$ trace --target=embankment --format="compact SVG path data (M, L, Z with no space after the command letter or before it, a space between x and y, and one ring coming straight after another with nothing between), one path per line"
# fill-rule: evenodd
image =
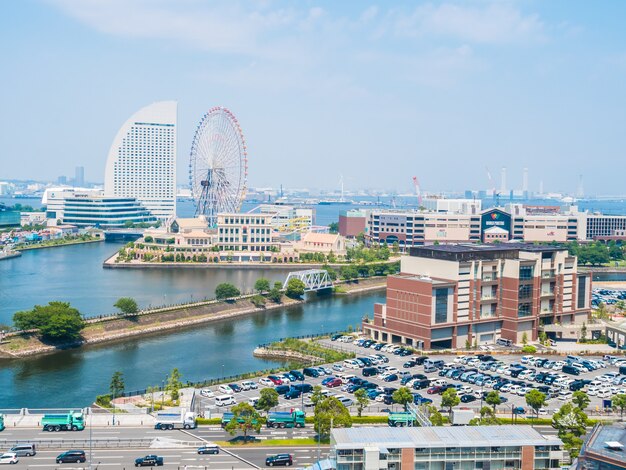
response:
M315 301L316 296L311 296L306 300L296 300L284 297L280 304L269 302L263 307L257 307L252 304L248 295L233 301L212 301L189 304L174 307L144 311L135 316L116 315L88 320L87 325L82 332L82 339L76 342L52 345L44 343L34 333L8 335L0 346L0 359L14 359L50 353L60 350L117 341L144 336L171 332L201 324L219 321L287 307L309 301ZM341 295L348 295L362 292L385 289L385 277L362 280L341 285L344 291Z

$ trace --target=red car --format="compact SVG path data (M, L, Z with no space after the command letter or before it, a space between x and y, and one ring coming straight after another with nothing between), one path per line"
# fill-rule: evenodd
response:
M281 385L283 384L283 380L279 377L274 375L272 375L268 376L268 379L271 380L274 385Z
M439 386L435 386L428 388L427 391L428 394L437 394L441 391L443 387Z
M328 388L332 388L340 386L343 384L342 380L339 378L334 378L334 379L327 383L326 385Z

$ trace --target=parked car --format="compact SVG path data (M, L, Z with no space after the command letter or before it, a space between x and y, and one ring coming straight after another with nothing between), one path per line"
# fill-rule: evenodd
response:
M252 381L243 381L241 384L242 389L245 390L251 390L258 389L258 384Z
M283 383L283 382L282 378L275 375L271 375L267 378L275 385L282 385Z
M206 398L212 398L214 397L214 393L211 389L205 388L204 388L200 390L200 395Z
M265 386L272 386L275 384L268 378L262 378L258 381L260 385Z
M474 395L468 394L464 395L463 394L460 398L460 401L463 403L467 403L472 402L477 400L477 399Z
M218 387L218 391L223 394L229 395L233 395L234 393L233 389L228 385L224 384L223 384Z
M219 447L216 445L205 445L198 448L197 451L198 454L219 454Z
M230 384L227 385L229 386L234 393L238 393L242 391L242 389L238 384L232 383Z

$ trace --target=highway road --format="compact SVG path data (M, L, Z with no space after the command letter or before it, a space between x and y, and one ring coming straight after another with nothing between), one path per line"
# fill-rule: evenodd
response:
M294 447L266 446L232 447L222 449L219 455L197 455L196 447L206 442L229 440L233 437L217 426L203 426L196 429L187 431L177 430L167 431L156 430L145 427L112 429L108 428L95 428L91 431L93 468L112 468L121 469L134 467L134 458L149 454L156 454L164 457L164 469L184 469L186 464L188 470L201 468L238 469L265 468L265 459L270 455L281 453L293 454L294 466L307 466L317 461L318 456L327 457L329 450L329 446L298 446ZM89 468L84 464L56 464L55 459L61 452L72 449L84 450L89 455L90 431L57 433L42 432L39 428L12 428L0 433L0 450L7 451L14 441L38 443L37 455L30 457L21 457L19 463L11 468L38 469L78 469ZM310 437L314 435L311 428L294 430L273 430L263 429L258 438L268 439Z

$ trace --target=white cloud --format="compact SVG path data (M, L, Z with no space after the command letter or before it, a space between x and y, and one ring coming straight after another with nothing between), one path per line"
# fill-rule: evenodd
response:
M489 3L476 5L445 3L435 6L430 4L419 6L408 15L399 11L394 11L391 16L393 20L392 27L397 35L411 37L439 36L456 38L462 41L487 44L502 44L536 42L545 40L544 25L536 14L526 15L509 3Z

